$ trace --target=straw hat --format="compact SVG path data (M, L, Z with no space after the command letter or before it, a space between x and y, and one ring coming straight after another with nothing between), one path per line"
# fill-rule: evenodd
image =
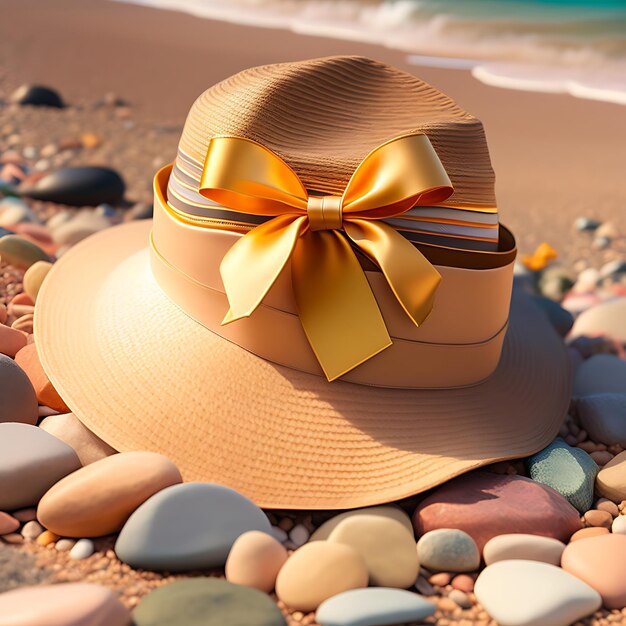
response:
M529 298L511 289L516 245L510 232L498 224L493 175L482 125L443 94L416 78L381 63L358 57L336 57L248 69L210 88L194 102L183 131L176 162L155 175L154 221L115 226L76 245L55 264L38 297L34 331L44 369L68 406L84 424L117 450L149 449L163 453L177 463L185 479L218 482L234 487L263 507L329 509L372 505L415 494L480 465L534 453L552 441L567 410L570 380L562 342Z

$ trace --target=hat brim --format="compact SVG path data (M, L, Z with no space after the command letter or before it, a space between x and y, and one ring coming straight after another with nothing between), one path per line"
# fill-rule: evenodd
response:
M110 228L76 245L55 264L39 293L35 315L35 336L43 367L63 399L86 426L119 451L143 449L160 452L176 463L187 481L208 481L226 484L268 508L342 509L383 503L416 494L471 469L500 460L527 456L546 446L556 434L567 410L570 393L569 365L562 341L528 297L514 292L509 326L499 367L489 379L473 387L445 390L405 390L378 388L325 379L268 362L217 335L191 319L163 293L151 275L147 245L151 222L143 221ZM274 340L281 340L279 327Z

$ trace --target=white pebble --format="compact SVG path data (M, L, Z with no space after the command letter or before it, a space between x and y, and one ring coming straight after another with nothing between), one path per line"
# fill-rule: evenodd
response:
M620 534L626 534L626 516L620 515L613 520L611 530L613 533Z
M21 533L24 538L30 539L34 540L35 539L44 532L44 528L36 521L33 520L26 523L22 529Z
M308 529L302 524L296 524L292 529L289 534L289 538L292 544L293 544L297 547L304 545L308 540L310 536Z
M69 553L69 557L74 560L81 560L87 558L93 554L95 549L93 542L91 540L83 538L77 541L76 543L71 549Z
M271 533L274 538L281 543L283 543L287 541L288 537L287 533L282 529L277 526L272 526L271 529Z

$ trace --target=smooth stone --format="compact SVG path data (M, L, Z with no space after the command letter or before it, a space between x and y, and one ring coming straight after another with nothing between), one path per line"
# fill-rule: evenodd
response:
M45 530L37 521L33 520L26 523L22 529L21 533L24 538L33 540L40 536Z
M215 578L195 578L176 581L158 588L144 597L132 613L133 626L287 626L284 617L272 599L260 591Z
M413 528L410 518L401 508L394 506L375 506L359 509L351 510L334 516L323 523L311 534L310 541L327 540L334 529L344 520L354 516L364 515L381 517L394 520L400 523L412 534Z
M615 534L622 534L626 535L626 516L620 515L613 520L611 528L611 532Z
M598 474L596 480L596 489L599 494L615 502L620 502L626 498L626 450L617 455L602 468Z
M168 487L182 482L182 477L177 467L169 459L155 452L137 451L119 453L92 463L65 477L46 492L39 503L37 515L40 522L47 528L59 535L73 537L96 537L114 533L122 528L132 513L150 497Z
M551 488L521 476L498 475L484 471L475 471L450 481L437 489L418 506L414 516L414 522L418 536L438 528L455 528L467 532L475 541L481 551L488 540L497 535L513 533L526 533L556 538L565 542L574 532L582 527L578 511L562 496Z
M351 546L363 557L367 566L370 585L406 589L415 584L419 570L419 565L415 541L412 530L410 531L399 521L381 516L362 514L352 516L345 519L335 527L328 538L328 542L336 542Z
M60 552L68 552L76 545L77 541L73 539L62 538L57 541L55 545L55 549Z
M59 584L28 587L23 587L0 594L0 626L127 626L131 624L130 614L117 598L113 591L104 586L87 583L59 583Z
M501 626L568 626L598 610L601 605L601 597L592 587L554 565L531 560L510 560L498 562L485 568L478 577L475 586L475 594L478 601L492 618Z
M11 197L7 197L0 200L0 227L6 227L13 228L18 224L24 222L32 222L37 220L34 213L26 203L19 198Z
M583 516L585 521L589 526L594 527L603 527L610 528L612 523L613 519L611 514L605 511L592 509L586 512Z
M595 589L602 597L603 604L609 609L621 609L626 607L626 535L611 533L568 544L562 556L561 566L564 570L574 575Z
M53 237L55 242L60 246L71 246L93 234L111 226L111 222L104 216L98 214L93 211L89 211L85 214L80 214L68 221L64 223L53 231Z
M338 594L351 589L364 588L368 586L368 575L367 566L362 556L353 548L344 544L325 541L317 541L304 545L293 553L279 572L276 583L276 593L279 599L291 608L306 612L316 610L322 602Z
M90 431L73 413L63 413L48 416L40 423L39 427L60 439L72 447L76 452L83 466L85 466L115 454L117 451Z
M527 464L531 480L547 485L562 495L582 514L592 507L594 496L594 483L598 470L598 466L590 456L584 450L572 447L559 437L548 446L528 459Z
M324 601L316 611L315 620L322 626L382 626L421 621L435 612L436 608L435 604L426 600L416 593L398 589L382 588L353 589L339 594Z
M307 528L302 524L298 524L293 527L289 533L289 540L296 548L306 544L310 537L310 534Z
M586 430L593 441L610 445L617 444L626 448L626 392L622 393L599 393L579 398L576 405L576 411L582 427Z
M20 185L18 189L19 193L31 198L73 206L96 206L103 203L115 204L122 200L125 192L125 183L117 172L109 168L99 167L68 167L60 169L45 176L31 186Z
M483 557L487 566L499 561L519 559L543 562L557 566L560 565L561 556L566 544L562 542L552 538L520 533L495 536L487 542L483 550Z
M426 532L417 542L417 553L420 564L430 570L452 572L464 572L477 570L480 563L480 555L477 545L470 535L461 530L450 528L442 528Z
M29 267L24 274L23 281L24 290L35 302L42 284L48 273L52 267L52 263L45 261L38 261Z
M552 299L542 296L534 296L533 300L546 315L551 325L561 337L565 337L573 326L574 322L573 315L567 310L562 307Z
M44 370L39 359L36 344L32 343L25 346L18 351L15 357L16 362L24 372L30 381L35 392L36 396L38 402L55 410L61 412L65 412L69 411L67 406L54 387Z
M580 231L594 231L601 225L600 221L593 219L584 217L580 217L576 219L575 224L576 229Z
M573 385L573 397L582 397L600 393L626 393L626 361L611 354L597 354L585 360L575 373Z
M27 269L38 261L49 261L49 256L40 247L18 235L6 235L0 239L0 260L21 269Z
M271 592L274 588L278 573L288 558L287 549L272 536L259 531L249 531L239 536L234 542L227 559L225 567L226 579L230 582L254 588L267 593Z
M467 593L457 589L452 589L448 594L448 598L454 602L459 606L464 609L468 609L472 607L472 603Z
M22 105L41 106L57 108L62 108L65 106L61 97L57 91L49 87L41 85L30 85L26 84L21 86L13 92L10 98L11 102Z
M154 570L181 571L222 567L225 563L234 541L245 532L255 530L271 533L271 525L265 513L246 497L225 486L209 483L185 483L169 487L152 496L133 513L124 526L115 545L115 551L119 559L136 568Z
M18 530L20 524L19 520L5 512L0 511L0 535L4 535L8 534L13 533Z
M607 335L623 343L626 342L626 297L619 297L599 304L585 311L577 318L572 330L572 337L584 335L592 336L597 335Z
M38 536L36 540L37 544L42 546L46 546L58 540L59 536L46 529L42 534Z
M20 330L1 324L0 325L0 353L7 356L14 357L22 348L26 346L27 340L27 335Z
M74 450L66 444L38 427L26 424L6 422L0 424L0 510L13 510L35 505L49 488L62 478L80 467L80 462Z
M605 527L587 527L581 529L573 534L570 538L570 543L591 537L593 537L607 534L609 533L609 529Z
M74 546L70 549L69 554L69 558L73 560L82 560L87 558L91 556L95 551L95 547L92 541L85 538L83 538L78 540Z

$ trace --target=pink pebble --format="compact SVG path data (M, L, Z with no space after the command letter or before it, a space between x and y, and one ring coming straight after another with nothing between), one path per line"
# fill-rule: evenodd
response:
M0 325L0 353L7 355L13 358L20 349L26 346L27 342L27 334L21 331L5 325Z

